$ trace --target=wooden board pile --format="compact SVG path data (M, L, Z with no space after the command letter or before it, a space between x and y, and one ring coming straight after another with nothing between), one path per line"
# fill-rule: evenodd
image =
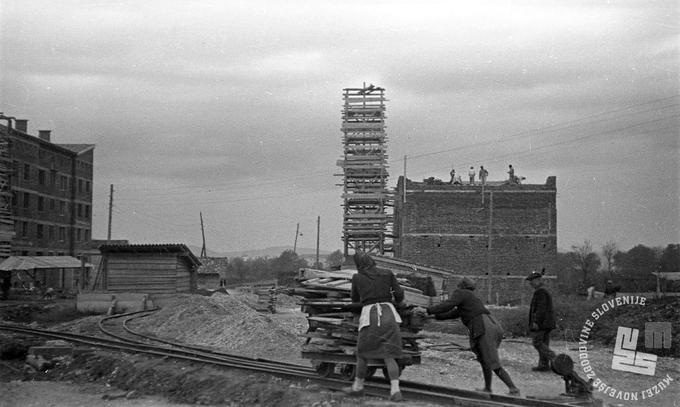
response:
M273 285L272 287L257 287L255 290L255 294L257 294L258 298L256 309L261 312L268 312L273 314L276 313L277 291Z
M329 271L301 268L297 280L299 287L294 288L294 294L302 297L302 311L307 314L308 330L305 335L306 339L302 351L302 357L311 360L318 373L324 377L336 373L351 379L354 375L358 320L361 309L360 304L352 303L350 297L352 276L357 270L345 270ZM417 340L421 337L417 334L422 328L424 321L412 312L413 306L429 306L438 298L425 296L421 291L410 286L407 280L399 280L405 292L405 304L397 308L402 320L401 329L404 358L397 361L402 369L408 365L421 363ZM369 360L369 375L373 374L377 368L384 367L382 360Z

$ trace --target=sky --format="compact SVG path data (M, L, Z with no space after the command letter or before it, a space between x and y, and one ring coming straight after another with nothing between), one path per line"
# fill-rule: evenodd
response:
M418 181L431 177L448 180L451 167L464 174L470 166L488 168L490 181L505 179L509 163L531 184L543 184L549 176L557 176L557 239L561 251L589 240L596 250L609 240L625 251L639 244L658 247L680 242L680 7L677 1L389 1L76 1L0 0L0 113L29 120L29 134L51 129L53 143L95 143L93 214L93 238L107 238L109 193L113 184L112 238L138 243L181 243L201 247L201 214L208 250L223 252L293 245L299 223L298 247L316 247L317 217L321 250L341 250L342 206L338 159L342 158L341 108L343 88L372 84L385 88L390 182L393 188L406 163L406 177Z

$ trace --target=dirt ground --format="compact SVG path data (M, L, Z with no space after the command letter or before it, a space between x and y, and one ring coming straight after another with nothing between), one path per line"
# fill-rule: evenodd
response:
M79 352L72 361L65 361L44 373L26 369L22 359L0 359L0 406L88 406L97 405L114 407L211 405L232 406L387 406L396 405L380 398L350 398L306 382L298 382L236 370L211 368L189 363L93 350ZM212 298L187 297L166 305L156 319L143 323L146 330L159 335L251 356L309 365L309 361L300 358L298 351L306 325L305 316L294 302L283 299L276 314L261 314L246 306L254 300L245 293L239 296ZM468 350L466 336L438 332L436 322L426 325L421 342L422 364L406 367L402 379L469 389L481 387L481 370L472 353ZM643 390L667 374L673 379L669 387L653 397L635 402L616 399L602 393L595 394L608 406L641 406L662 407L671 406L680 396L680 368L675 358L658 358L656 377L642 381L640 375L626 374L611 370L611 346L592 345L588 359L602 380L621 390ZM527 337L504 340L500 350L501 361L525 397L554 397L565 391L562 379L553 373L533 372L529 369L535 364L536 354ZM59 324L53 328L75 332L88 332L100 317L87 317ZM575 362L579 360L578 344L554 338L551 347L558 353L567 353ZM508 390L497 378L494 382L494 392L504 394ZM427 407L433 405L410 400L400 405ZM17 341L0 332L0 344ZM18 338L20 343L29 343L36 339ZM585 377L582 371L577 369L578 376Z

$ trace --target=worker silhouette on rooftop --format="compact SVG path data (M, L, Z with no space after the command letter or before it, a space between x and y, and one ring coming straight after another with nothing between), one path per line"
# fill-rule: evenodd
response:
M482 185L485 185L488 175L488 171L482 166L480 166L479 174L479 178Z

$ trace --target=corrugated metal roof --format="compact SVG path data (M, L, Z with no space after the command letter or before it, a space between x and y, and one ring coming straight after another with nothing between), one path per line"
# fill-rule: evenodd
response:
M62 268L80 268L82 265L81 260L70 256L11 256L0 263L0 270L4 271L21 270L47 269ZM85 267L92 267L92 265L86 263Z
M195 256L187 246L183 244L174 244L106 244L99 246L99 249L102 254L111 253L176 253L188 258L196 268L202 264L199 259Z

